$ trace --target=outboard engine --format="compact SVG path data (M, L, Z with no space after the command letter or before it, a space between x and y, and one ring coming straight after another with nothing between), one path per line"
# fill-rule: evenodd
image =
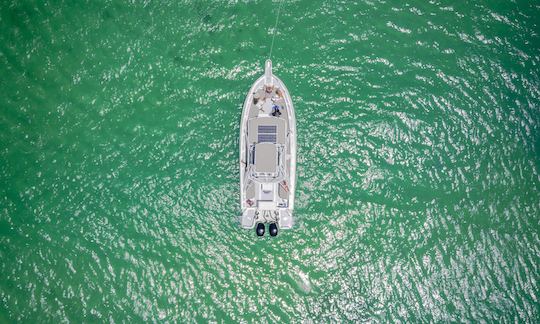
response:
M269 226L269 231L271 236L273 237L277 235L278 233L278 228L276 223L271 223Z
M256 229L257 236L263 236L265 232L265 225L262 223L258 223Z

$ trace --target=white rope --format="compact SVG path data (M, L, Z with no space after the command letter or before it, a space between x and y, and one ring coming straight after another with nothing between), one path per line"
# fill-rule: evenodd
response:
M274 44L275 36L278 22L280 14L281 6L283 2L283 0L280 0L278 8L278 10L274 27L273 32L271 47L269 57L270 60L272 57L272 52Z

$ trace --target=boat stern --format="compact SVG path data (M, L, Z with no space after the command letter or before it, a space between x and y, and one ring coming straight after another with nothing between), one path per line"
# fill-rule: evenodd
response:
M294 224L291 210L286 208L273 210L258 210L255 208L247 208L243 210L240 222L242 228L248 229L252 229L259 223L270 223L268 224L277 223L280 229L291 229Z

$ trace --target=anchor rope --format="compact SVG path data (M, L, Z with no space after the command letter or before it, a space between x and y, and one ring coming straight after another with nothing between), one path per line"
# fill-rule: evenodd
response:
M272 40L271 45L269 56L269 60L270 59L272 58L272 54L274 43L277 27L280 14L281 8L283 1L284 0L280 0L278 8L278 10L275 23L273 30Z

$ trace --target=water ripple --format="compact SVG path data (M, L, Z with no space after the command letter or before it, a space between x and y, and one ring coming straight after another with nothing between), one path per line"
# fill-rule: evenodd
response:
M299 153L296 227L271 239L238 228L238 135L242 101L252 81L263 72L261 64L268 54L274 17L275 3L154 2L106 2L93 4L7 3L0 5L0 86L6 94L0 98L0 224L1 322L20 321L142 321L233 322L496 321L538 322L540 180L538 156L540 86L537 24L538 8L535 4L391 4L370 1L284 2L273 55L275 73L287 83L297 109Z

